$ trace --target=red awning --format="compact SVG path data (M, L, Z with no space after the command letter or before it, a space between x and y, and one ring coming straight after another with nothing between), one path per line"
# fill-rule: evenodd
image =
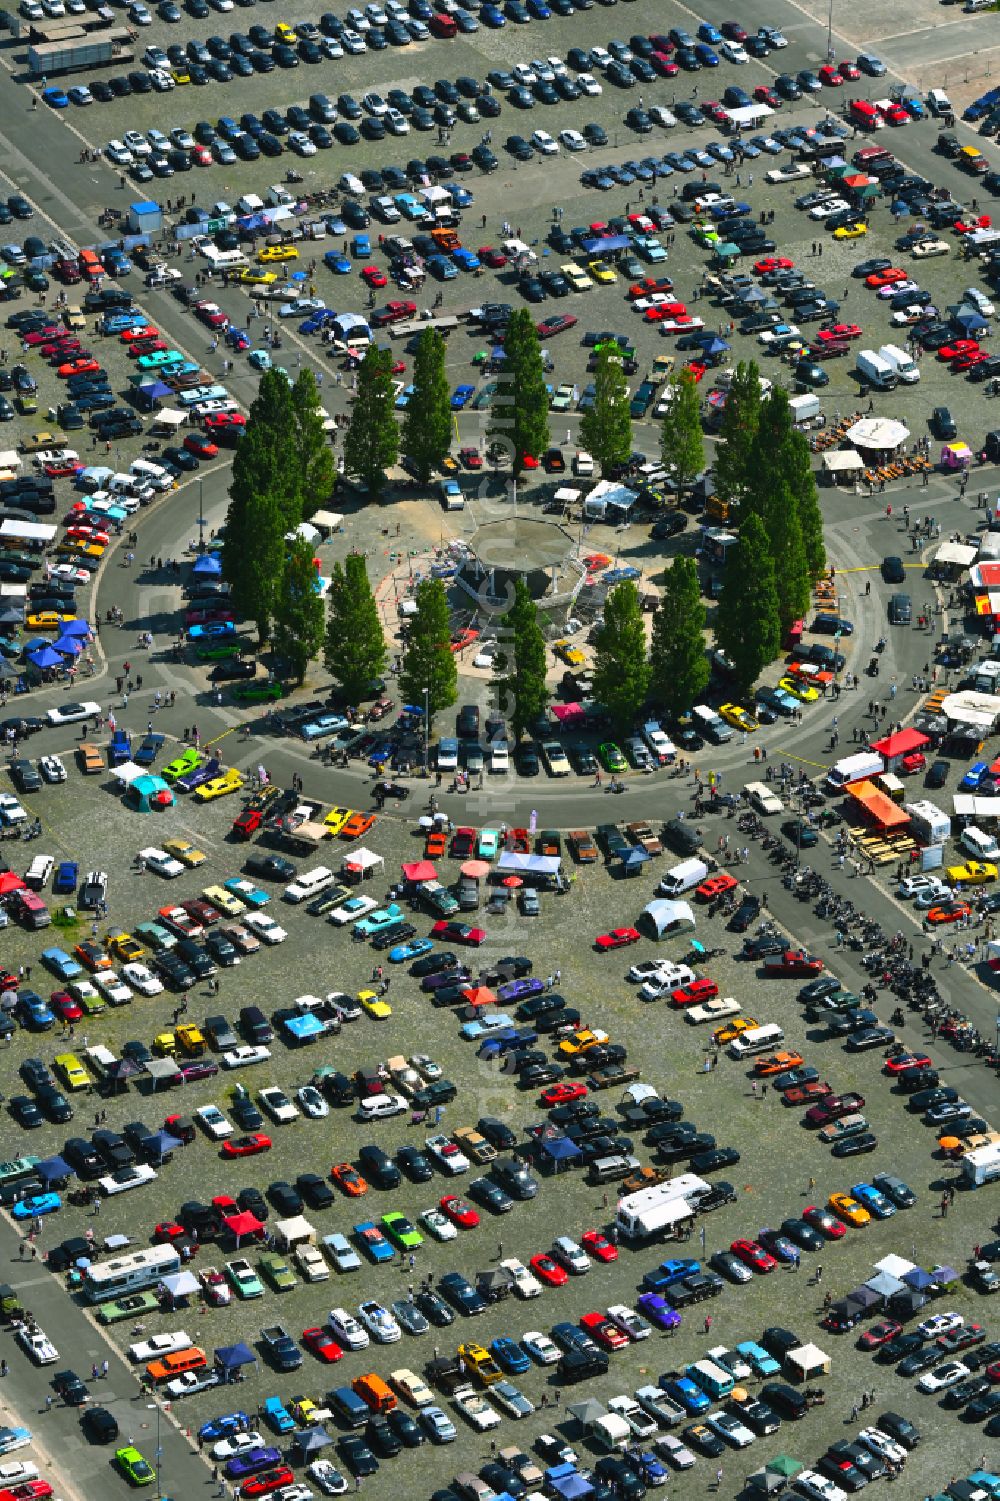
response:
M263 1223L250 1211L243 1211L236 1214L223 1217L223 1223L228 1231L238 1239L246 1238L263 1234L265 1228Z
M437 880L437 873L433 864L425 860L401 864L403 879L412 883L419 883Z
M891 734L876 742L872 742L870 748L883 756L888 762L914 752L926 749L931 743L928 736L918 731L908 728L896 733Z
M884 830L903 828L910 823L910 816L869 781L862 781L847 785L846 790L870 820Z

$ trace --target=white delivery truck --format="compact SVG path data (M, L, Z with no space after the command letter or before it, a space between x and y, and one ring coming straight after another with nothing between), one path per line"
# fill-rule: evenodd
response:
M686 1173L653 1186L622 1197L618 1202L615 1221L619 1235L632 1243L673 1236L677 1228L693 1216L692 1201L710 1190L710 1185L693 1173Z
M921 843L927 846L943 844L951 835L951 818L929 800L921 800L916 802L905 804L904 811L910 815L912 832Z
M804 393L789 398L788 404L793 424L797 427L812 423L819 415L820 411L819 397L813 393Z
M967 1152L962 1161L963 1179L969 1187L978 1187L1000 1179L1000 1143L995 1143Z
M890 344L879 347L879 357L893 368L899 381L908 384L917 383L920 379L920 371L918 366L911 356L897 346Z
M850 783L878 775L885 770L884 759L876 752L870 751L857 754L841 759L832 766L828 772L825 780L828 790L834 793L841 791Z
M895 388L898 378L895 368L873 350L860 350L856 362L856 371L864 386L879 390L888 391Z
M661 880L658 889L662 895L675 898L697 886L709 876L709 867L703 860L691 859L682 862L667 871Z

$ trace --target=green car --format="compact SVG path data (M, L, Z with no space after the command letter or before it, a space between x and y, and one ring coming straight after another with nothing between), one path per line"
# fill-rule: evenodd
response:
M269 1253L259 1258L258 1266L263 1275L276 1291L281 1292L294 1289L297 1285L295 1277L285 1260L280 1255Z
M262 1283L248 1262L241 1257L226 1264L225 1271L237 1294L241 1299L249 1299L264 1296L264 1289Z
M240 702L247 703L256 703L280 700L284 695L286 690L283 684L272 679L260 679L237 684L232 691L233 698Z
M614 773L627 771L627 763L623 754L619 747L614 742L604 742L598 748L598 756L605 769Z
M201 764L204 758L198 749L190 747L163 768L161 774L168 783L172 782L194 770Z
M107 1007L103 998L99 994L88 989L77 997L78 1003L85 1014L89 1016L97 1016L103 1013Z
M137 1487L152 1484L156 1478L156 1472L148 1463L137 1448L131 1445L115 1450L115 1463L130 1484Z
M157 369L185 362L185 357L179 352L175 350L166 350L140 356L137 361L137 368L141 370Z
M409 1220L401 1212L393 1211L382 1216L381 1222L386 1235L402 1249L407 1250L415 1249L423 1244L423 1237L413 1226Z
M101 1304L97 1311L98 1321L104 1324L112 1324L130 1318L134 1319L138 1316L151 1313L159 1307L158 1300L153 1292L142 1292Z
M200 640L194 643L194 653L196 658L201 661L211 661L227 659L239 655L242 648L242 640L237 637L218 637Z
M177 937L157 922L144 922L136 925L135 934L147 946L155 951L172 949L178 941Z

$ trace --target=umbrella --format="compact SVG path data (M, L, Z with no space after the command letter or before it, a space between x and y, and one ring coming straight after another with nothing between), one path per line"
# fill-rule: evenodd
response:
M66 656L75 657L83 652L84 646L80 639L76 637L61 637L52 644L54 651Z
M41 669L51 668L61 664L61 656L47 643L29 654L29 659L33 665Z
M765 1469L773 1473L781 1475L790 1480L804 1468L802 1463L785 1454L781 1454L765 1465Z
M61 632L61 637L76 637L88 639L92 636L92 631L88 621L78 618L64 623Z
M523 884L522 879L514 874L503 879L502 884L505 888L512 889L520 888Z
M296 271L291 273L291 280L299 282L305 281L308 277L308 273L301 271Z
M480 879L486 877L489 873L491 868L489 862L480 860L472 860L464 863L460 868L460 873L465 876L476 879Z

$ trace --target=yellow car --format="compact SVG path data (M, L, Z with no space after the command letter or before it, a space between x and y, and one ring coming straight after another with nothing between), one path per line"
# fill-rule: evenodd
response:
M321 1410L314 1400L306 1396L296 1396L289 1402L289 1410L299 1423L304 1427L315 1424L320 1421L319 1415Z
M102 557L106 549L104 544L89 542L81 538L61 542L56 552L63 553L76 554L97 559Z
M867 225L861 222L857 222L853 224L839 227L834 232L834 239L841 241L857 239L867 235Z
M77 617L73 614L64 614L51 610L47 610L26 616L26 623L28 627L35 630L58 630L63 623L71 621Z
M599 260L593 260L588 262L587 268L592 278L600 284L605 285L615 284L617 280L616 274L608 264Z
M358 993L357 999L368 1015L375 1019L386 1019L392 1015L391 1006L374 991L366 989Z
M293 261L298 258L298 251L295 247L287 245L276 245L272 246L264 246L258 253L258 261L263 264Z
M828 1208L841 1219L856 1227L862 1227L870 1222L871 1215L849 1192L836 1192L828 1198Z
M785 676L779 682L779 687L803 702L814 702L821 697L819 690L811 686L806 682L801 682L793 676Z
M247 911L246 904L237 897L220 885L212 885L203 889L202 896L226 916L238 917Z
M182 64L170 68L171 75L176 85L186 85L190 83L190 73L187 64Z
M584 270L575 262L564 263L560 268L561 273L566 279L573 291L580 292L588 290L591 286L591 282Z
M292 44L297 40L296 32L293 27L284 22L280 22L275 25L274 32L276 41L281 43Z
M240 270L233 279L239 282L258 285L271 285L278 280L277 273L260 271L247 267Z
M582 1028L576 1031L569 1037L560 1041L559 1050L564 1055L573 1056L581 1053L592 1047L609 1042L611 1037L601 1029Z
M108 936L105 940L105 944L108 949L124 962L140 961L145 951L143 947L136 939L126 932L120 931Z
M187 840L178 838L174 838L165 842L163 846L166 852L190 868L194 868L206 862L207 856Z
M746 732L754 732L758 727L758 722L747 710L736 704L727 703L720 706L719 714L728 723L736 728Z
M741 1032L754 1028L760 1025L756 1019L748 1016L742 1016L735 1018L716 1029L713 1033L713 1042L720 1047L734 1041Z
M54 1068L68 1090L73 1091L89 1088L90 1082L88 1075L75 1055L71 1053L56 1055L54 1062Z
M164 1031L154 1037L152 1044L152 1051L159 1056L170 1057L176 1053L177 1045L175 1034L171 1031Z
M998 868L996 864L970 860L963 866L949 867L946 871L946 878L949 884L955 886L981 885L997 880Z
M323 821L324 825L329 828L332 836L338 835L353 815L353 810L347 808L333 807L327 814Z
M488 1386L501 1379L504 1374L489 1351L479 1343L471 1342L459 1345L457 1352L459 1359L464 1361L467 1370L474 1374L483 1386Z
M63 322L66 328L75 331L87 328L86 318L81 308L77 306L70 306L63 311Z
M196 800L204 802L234 793L242 789L245 784L244 774L236 768L230 766L222 774L196 788L194 795Z
M579 647L573 646L567 639L556 642L553 649L556 655L561 658L564 663L571 667L579 667L585 663L585 655Z

